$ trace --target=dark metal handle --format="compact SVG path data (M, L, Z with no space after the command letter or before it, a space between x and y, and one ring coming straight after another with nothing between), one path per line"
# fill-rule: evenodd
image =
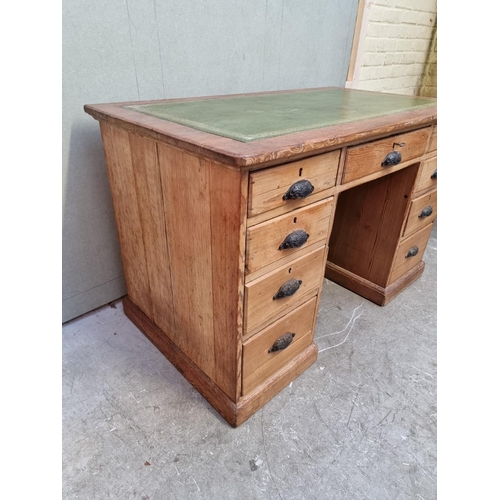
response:
M273 297L273 301L274 300L294 295L300 287L302 280L298 280L293 278L282 285L278 291Z
M402 156L400 152L398 151L391 151L386 157L381 164L381 166L397 165L398 164L402 161Z
M417 255L419 251L419 250L418 246L413 246L408 252L405 257L406 258L413 257Z
M419 218L424 218L429 216L433 213L433 209L432 206L426 206L422 211L418 217Z
M307 242L309 235L307 232L302 229L294 231L288 235L280 245L279 250L291 248L299 248Z
M437 179L437 168L430 177L432 179Z
M288 332L283 335L277 339L275 341L271 348L268 351L269 353L278 351L286 349L292 342L294 337L295 337L295 333Z
M283 196L283 200L296 199L305 198L310 195L314 191L314 187L309 180L304 179L296 182L290 186L286 193Z

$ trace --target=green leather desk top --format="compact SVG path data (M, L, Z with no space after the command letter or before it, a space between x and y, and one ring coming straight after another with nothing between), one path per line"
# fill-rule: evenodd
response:
M325 127L428 107L436 106L436 99L408 96L387 94L339 88L340 89L312 90L300 92L271 94L153 104L126 106L139 112L214 134L244 142L248 142L297 132Z

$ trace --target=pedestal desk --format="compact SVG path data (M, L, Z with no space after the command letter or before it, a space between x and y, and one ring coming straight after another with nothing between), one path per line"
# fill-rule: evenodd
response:
M128 294L124 301L124 312L232 426L241 424L316 360L318 350L312 339L324 276L382 306L420 276L424 269L422 258L436 214L437 166L436 100L336 88L306 90L143 102L86 105L84 110L99 121L117 223Z

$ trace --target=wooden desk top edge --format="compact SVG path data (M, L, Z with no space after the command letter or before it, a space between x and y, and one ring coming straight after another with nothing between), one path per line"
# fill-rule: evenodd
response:
M178 147L228 165L244 169L260 167L300 158L337 148L344 145L355 143L432 124L437 121L437 106L428 107L374 118L288 134L246 143L216 135L141 113L124 107L136 104L145 104L230 98L234 97L334 89L335 87L262 92L176 99L166 99L146 101L134 101L98 104L88 104L84 106L85 112L100 121L109 123L146 137ZM348 92L354 89L342 89Z

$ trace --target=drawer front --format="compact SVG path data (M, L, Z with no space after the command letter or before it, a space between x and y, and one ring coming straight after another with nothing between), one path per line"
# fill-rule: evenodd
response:
M314 297L289 314L267 327L243 344L242 391L244 396L259 386L311 344L313 335L312 329L316 307L317 297Z
M433 226L433 224L429 224L413 235L401 242L398 247L389 281L391 283L397 280L421 261Z
M304 300L317 292L322 282L324 271L325 247L321 247L257 279L245 285L245 296L244 335L249 334L277 319L299 304Z
M403 235L403 237L411 234L421 228L434 221L437 215L437 191L435 190L417 198L412 201L407 219L406 226Z
M277 167L273 167L259 171L250 174L250 180L248 210L248 216L252 217L267 211L282 207L284 213L310 203L312 197L317 198L317 193L325 193L322 198L330 195L329 190L335 186L337 173L339 165L340 150L327 153ZM288 199L282 199L293 185L292 191L288 196L300 196L298 198L289 197Z
M428 160L422 162L418 176L415 191L417 192L437 187L437 156Z
M437 151L437 126L436 124L433 128L431 136L428 150L429 152L433 151Z
M250 274L265 266L295 253L314 244L322 241L326 244L333 208L333 197L306 207L302 208L252 227L247 230L246 274Z
M393 165L382 165L388 154L394 151L400 152L401 160L396 163L402 163L419 157L423 155L425 151L431 130L431 126L426 128L406 133L395 135L387 138L361 145L348 148L343 178L344 184L371 174L381 171L388 168Z

